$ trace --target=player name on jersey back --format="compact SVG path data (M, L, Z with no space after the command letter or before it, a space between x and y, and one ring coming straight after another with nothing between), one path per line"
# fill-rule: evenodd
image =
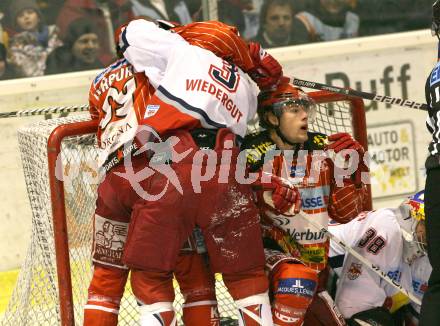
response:
M208 81L200 79L195 80L193 79L186 79L186 90L189 91L205 92L215 96L216 99L220 101L223 107L228 111L229 111L232 118L236 119L237 123L239 123L241 118L242 118L243 114L234 102L227 93L218 86Z

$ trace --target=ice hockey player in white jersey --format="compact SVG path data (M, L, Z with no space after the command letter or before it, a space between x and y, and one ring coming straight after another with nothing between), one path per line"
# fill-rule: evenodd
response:
M346 244L354 249L370 262L378 267L406 289L421 299L426 288L431 268L426 258L423 190L405 200L397 209L387 208L361 213L357 218L346 224L334 225L329 227L329 231ZM386 307L406 304L406 300L399 300L398 290L387 283L376 274L371 271L356 258L345 252L343 248L331 240L330 255L330 265L336 269L339 275L335 299L336 304L347 321L348 325L395 325L390 312ZM410 315L405 325L417 325L417 317L420 307L414 303L406 310Z

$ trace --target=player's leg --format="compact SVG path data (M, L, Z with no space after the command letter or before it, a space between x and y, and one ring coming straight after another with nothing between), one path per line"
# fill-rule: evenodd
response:
M268 293L268 283L267 278L264 272L260 267L256 267L245 272L229 273L223 273L223 280L238 309L238 313L239 325L253 326L260 325L268 326L273 324Z
M116 326L118 323L118 317L120 304L123 294L128 274L128 270L104 267L95 264L92 280L88 290L88 297L87 302L84 308L84 326Z
M345 326L346 324L345 320L342 314L339 309L336 305L333 299L327 291L327 287L329 276L329 266L318 274L318 285L317 290L315 296L306 313L304 321L304 326Z
M140 306L140 325L145 326L173 326L177 325L177 321L175 315L173 307L174 295L174 289L172 283L172 272L158 272L142 270L134 270L133 268L131 275L131 283L133 292Z
M215 279L209 268L208 262L208 258L206 254L199 254L195 251L191 253L181 253L178 258L176 269L174 273L185 301L183 305L183 321L186 326L203 326L207 325L214 326L218 326L220 321L217 306L215 291Z
M317 293L309 307L305 316L304 326L345 326L346 324L345 320L335 303L327 291L322 291Z
M306 312L314 297L318 281L317 271L306 266L299 261L284 253L274 250L265 249L266 261L266 267L269 271L270 286L272 301L272 311L274 323L281 326L286 325L302 325Z
M177 325L173 307L174 295L174 290L172 282L178 254L182 243L179 228L174 228L179 222L172 217L179 214L170 212L165 213L165 205L161 207L159 203L153 202L149 204L137 206L133 211L124 257L124 261L131 269L131 283L133 292L140 306L140 325L161 326ZM174 202L168 195L170 202ZM171 218L163 218L165 216Z
M172 154L171 162L159 162L154 158L163 157L160 152L151 158L149 168L156 172L146 180L141 181L140 184L144 192L144 198L134 205L123 261L132 269L131 282L134 295L140 304L141 324L150 326L159 325L175 325L176 320L172 304L174 300L174 291L172 281L180 249L194 228L194 220L196 213L194 209L198 204L192 196L192 186L190 180L192 158L177 161ZM194 143L183 136L174 148L176 152L180 153L193 149ZM164 149L169 155L169 148ZM182 193L179 189L184 189Z
M128 208L135 199L135 194L130 192L127 181L114 174L123 170L123 166L118 166L109 173L98 188L98 196L94 219L92 259L94 266L92 279L88 291L88 299L84 309L84 326L110 326L117 325L120 302L123 296L125 286L129 271L127 267L121 261L123 248L125 243L130 216ZM114 189L120 189L122 192L115 192ZM119 197L123 193L124 199Z
M235 178L235 164L238 153L238 148L234 147L228 151L231 159L221 163L217 168L217 172L211 180L202 184L202 193L199 199L200 206L197 223L202 229L213 271L222 273L224 282L236 304L239 310L238 316L240 325L272 325L268 292L268 281L264 271L264 256L258 210L253 202L252 191L248 185L239 184ZM226 130L220 130L217 135L216 149L218 156L222 155L224 140L230 140L231 133ZM229 177L221 183L219 181L219 171L229 171Z

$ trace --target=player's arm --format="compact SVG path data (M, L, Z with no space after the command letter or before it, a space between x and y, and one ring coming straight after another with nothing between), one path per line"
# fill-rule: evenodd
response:
M245 72L252 71L255 67L255 65L250 54L248 44L239 36L237 28L217 21L206 21L202 22L195 22L185 25L174 27L172 30L181 36L191 44L208 50L225 60L233 63L239 67Z
M138 19L130 22L121 32L118 38L118 45L122 53L129 63L133 65L135 72L144 72L148 77L152 85L157 88L162 80L168 64L170 57L183 46L190 46L182 37L175 33L162 29L152 22L142 19Z
M234 63L250 76L257 84L262 89L270 87L278 82L282 75L282 68L278 61L268 53L257 43L247 43L239 36L238 31L235 27L216 21L208 21L204 22L195 22L187 25L175 27L171 29L180 35L191 44L195 45L210 51L227 61Z

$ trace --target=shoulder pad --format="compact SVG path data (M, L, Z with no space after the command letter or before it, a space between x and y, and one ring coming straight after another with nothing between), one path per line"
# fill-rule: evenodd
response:
M276 146L270 138L267 131L262 131L245 136L241 148L241 150L246 152L246 157L247 165L252 172L256 171L263 166L265 154L269 151L275 149Z
M323 134L324 133L312 132L308 132L308 140L304 143L304 148L308 150L323 150L325 146L327 143L327 135Z

